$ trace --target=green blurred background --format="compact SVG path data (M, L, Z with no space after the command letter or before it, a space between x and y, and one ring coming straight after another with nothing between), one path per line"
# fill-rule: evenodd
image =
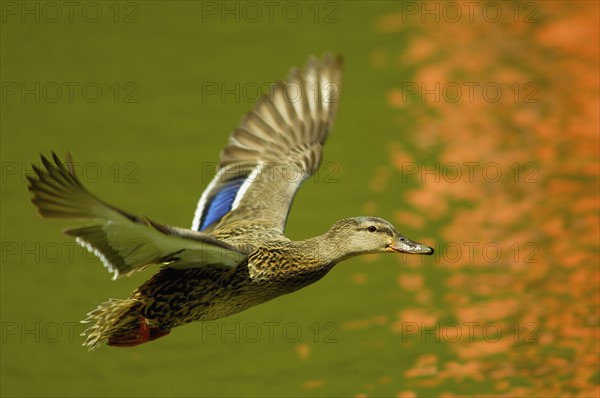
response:
M221 2L163 1L51 3L3 1L1 36L2 263L1 268L1 396L455 396L483 394L520 396L563 393L586 396L598 393L598 152L598 42L598 8L596 2L491 3L504 13L497 21L477 12L471 22L463 5L461 17L441 2ZM426 259L386 255L352 259L335 268L324 280L301 291L220 321L177 328L166 338L131 349L102 348L89 354L81 345L79 319L107 297L123 298L152 274L150 270L114 283L98 262L59 232L67 223L41 220L30 203L24 178L40 153L71 151L87 188L111 204L165 223L187 227L228 134L257 98L256 88L286 77L288 70L327 50L344 55L345 67L339 111L319 175L305 183L295 201L286 232L292 240L320 234L339 218L369 214L391 219L406 236L438 246L440 255ZM436 99L408 95L405 84L426 81L434 88L436 82L498 82L504 89L501 101ZM450 162L496 162L504 173L502 179L467 178L443 167ZM500 260L492 261L481 249L485 244L501 247ZM408 165L425 165L435 172L403 174ZM529 185L509 167L516 163L522 173L536 172ZM481 328L491 324L503 333L500 337ZM457 325L463 337L454 340L453 325ZM469 337L468 321L477 323ZM532 103L523 99L534 91ZM517 97L510 84L522 90Z

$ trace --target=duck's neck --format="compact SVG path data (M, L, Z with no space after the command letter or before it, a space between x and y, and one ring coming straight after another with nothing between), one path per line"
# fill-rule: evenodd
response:
M319 264L332 266L341 261L349 257L341 248L339 243L331 237L329 233L325 233L325 234L304 240L296 242L296 244L303 253L310 253Z

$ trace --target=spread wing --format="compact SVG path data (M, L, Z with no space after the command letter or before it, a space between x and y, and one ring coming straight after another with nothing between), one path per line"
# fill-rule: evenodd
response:
M253 109L241 121L239 127L234 130L221 154L220 164L215 176L200 198L191 229L197 231L209 231L215 233L240 220L255 221L283 232L289 210L296 192L303 181L314 173L319 166L324 142L333 124L339 98L342 65L341 58L326 53L321 59L310 58L302 70L294 69L290 72L287 82L275 84L270 93L259 100Z
M90 224L66 229L64 233L75 238L77 242L98 256L110 272L114 272L113 280L155 264L166 264L173 268L186 268L217 265L235 267L245 259L245 255L232 246L203 233L156 223L145 218L137 217L110 205L97 198L85 188L75 174L72 158L68 153L65 164L53 153L54 164L42 155L43 169L33 165L36 176L28 176L29 188L33 195L32 201L43 217L90 221Z

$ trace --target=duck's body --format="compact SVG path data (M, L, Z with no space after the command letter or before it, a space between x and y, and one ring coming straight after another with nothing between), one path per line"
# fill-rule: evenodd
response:
M149 327L163 337L172 328L191 322L214 320L235 314L283 295L294 292L320 280L343 258L338 249L326 247L327 237L318 237L302 241L292 241L275 231L259 228L255 224L251 231L221 239L246 251L247 260L232 270L226 267L194 268L182 270L165 267L132 293L128 301L112 301L113 305L128 309L126 317L130 322L118 322L123 328L107 341L111 345L125 346L141 344L138 334L140 326L140 314ZM388 223L383 220L375 218L363 218L373 223ZM91 312L88 322L97 322L97 313ZM249 246L248 241L256 243ZM107 313L104 307L102 313Z
M85 345L92 349L105 342L117 346L133 346L166 335L174 327L194 321L213 320L234 314L282 295L293 292L319 280L338 262L355 255L388 251L430 255L433 249L402 237L388 221L373 217L359 217L337 221L326 234L301 241L291 241L284 234L286 219L295 194L301 183L318 168L324 143L333 122L339 94L341 61L327 54L319 61L312 57L303 71L293 70L286 84L276 84L269 98L263 97L232 134L222 154L217 174L201 196L191 229L172 227L130 214L102 201L86 190L76 176L70 154L65 165L53 154L53 163L42 157L45 170L33 166L38 178L29 176L30 190L34 195L32 200L44 217L64 218L92 222L86 225L67 229L65 233L97 255L116 278L142 270L154 264L162 264L163 268L124 300L110 299L88 314ZM286 89L293 86L302 94L293 101L286 94Z
M262 247L257 247L248 253L248 260L231 270L225 267L195 268L180 270L165 267L132 293L130 301L132 312L138 314L126 329L136 331L140 313L151 325L163 331L194 321L204 321L217 319L235 314L285 294L291 293L319 280L334 266L335 262L322 262L319 258L306 255L303 250L303 242L282 241L279 242L270 241ZM115 337L109 343L119 345L119 339ZM124 330L119 336L128 335Z

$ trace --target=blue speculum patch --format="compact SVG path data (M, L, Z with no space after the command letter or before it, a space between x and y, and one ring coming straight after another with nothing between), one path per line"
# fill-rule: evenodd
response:
M239 190L246 178L246 176L235 179L233 179L220 187L218 192L210 198L205 206L205 209L202 216L199 229L201 231L220 219L230 211L234 200Z

